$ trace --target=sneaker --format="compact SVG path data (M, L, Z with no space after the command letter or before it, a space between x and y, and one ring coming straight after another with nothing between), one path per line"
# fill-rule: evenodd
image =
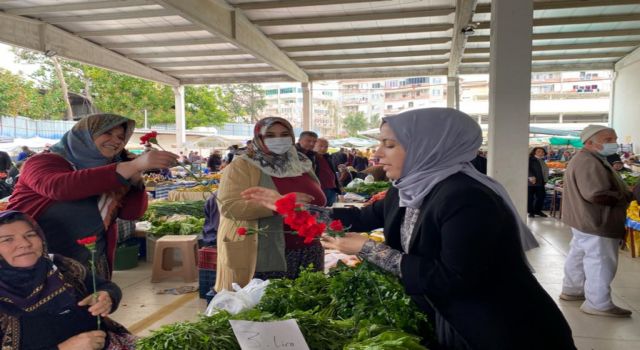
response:
M541 212L537 212L534 214L544 218L548 217L549 216L544 213L540 211Z
M589 307L583 304L580 308L582 312L592 315L612 317L630 317L632 313L630 310L624 309L614 305L613 307L607 310L597 310Z
M561 293L559 297L561 300L570 301L581 301L585 300L585 296L583 295L575 295L563 293Z

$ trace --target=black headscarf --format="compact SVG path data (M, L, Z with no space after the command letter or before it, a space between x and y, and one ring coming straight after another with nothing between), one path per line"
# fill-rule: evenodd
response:
M0 257L0 303L13 305L23 312L29 313L46 309L50 301L56 300L56 304L72 304L76 302L71 286L65 284L63 277L54 264L46 249L46 243L43 232L34 220L26 214L16 211L6 211L0 213L0 226L20 221L24 222L31 226L43 241L43 253L34 266L25 268L14 267Z

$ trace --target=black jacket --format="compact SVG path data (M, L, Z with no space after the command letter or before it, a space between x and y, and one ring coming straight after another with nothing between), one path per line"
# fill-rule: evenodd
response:
M299 152L305 155L311 160L314 171L317 168L316 153L315 151L308 151L302 148L299 143L296 143L295 146L298 152Z
M423 202L408 253L403 257L401 265L402 281L406 291L419 306L433 318L435 312L453 326L473 349L575 349L570 328L556 304L540 285L525 264L516 223L502 199L490 189L464 174L458 173L437 184ZM399 207L399 195L397 189L391 187L385 199L362 209L349 208L333 210L333 217L341 220L355 232L367 231L383 226L387 244L401 252L400 227L406 209Z
M529 177L534 177L536 178L536 182L535 184L527 183L531 186L544 186L545 183L543 175L543 169L538 159L534 157L529 157L529 167L528 174L529 172Z
M471 162L471 163L476 169L477 170L483 174L487 175L487 160L484 156L477 155Z
M328 154L320 154L316 153L315 155L314 164L315 165L314 169L315 173L319 180L320 175L319 174L318 157L323 157L329 165L334 175L334 180L337 192L339 193L343 193L342 185L341 185L337 175L337 171L335 166L333 162L332 161L332 157Z

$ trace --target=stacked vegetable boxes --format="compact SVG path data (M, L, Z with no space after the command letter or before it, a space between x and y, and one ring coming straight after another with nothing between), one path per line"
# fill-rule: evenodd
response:
M199 249L198 254L199 282L199 296L204 299L209 291L211 291L216 279L216 269L217 251L215 247L204 247Z

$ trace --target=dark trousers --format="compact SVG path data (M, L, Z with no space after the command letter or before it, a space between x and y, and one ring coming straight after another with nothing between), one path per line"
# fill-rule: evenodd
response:
M541 212L544 204L544 200L546 195L545 186L528 186L528 203L527 210L529 214L533 214Z
M336 189L324 189L321 191L323 191L326 197L327 202L326 205L327 207L331 207L335 202L337 198L337 194Z

